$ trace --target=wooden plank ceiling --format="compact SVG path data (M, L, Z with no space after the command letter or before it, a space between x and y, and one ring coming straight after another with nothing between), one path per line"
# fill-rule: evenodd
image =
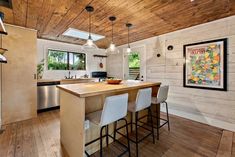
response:
M88 31L88 15L84 8L88 3L96 9L92 15L92 32L98 34L106 36L107 38L97 41L97 45L102 48L106 48L109 43L111 34L111 25L108 19L110 15L118 17L114 26L114 42L118 45L127 44L127 30L124 23L130 22L135 26L131 29L130 36L131 42L140 40L181 29L222 18L235 15L235 0L195 0L192 2L189 0L12 0L12 5L13 9L9 9L2 6L0 8L5 14L5 18L4 22L25 27L36 29L38 30L38 37L48 39L79 44L83 44L84 40L62 36L62 33L70 27L85 31Z

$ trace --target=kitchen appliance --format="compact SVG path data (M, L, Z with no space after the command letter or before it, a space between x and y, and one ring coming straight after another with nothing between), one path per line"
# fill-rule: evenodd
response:
M92 78L99 78L99 82L105 81L107 78L107 72L103 71L94 71L96 72L92 72Z
M60 81L54 81L50 82L38 82L37 85L37 95L38 93L37 102L37 106L38 112L40 112L51 109L58 108L59 108L59 91L56 86L60 84Z

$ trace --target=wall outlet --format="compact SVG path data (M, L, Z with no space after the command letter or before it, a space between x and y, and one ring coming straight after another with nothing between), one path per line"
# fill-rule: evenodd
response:
M84 129L86 130L90 128L90 124L89 120L85 120L84 125Z

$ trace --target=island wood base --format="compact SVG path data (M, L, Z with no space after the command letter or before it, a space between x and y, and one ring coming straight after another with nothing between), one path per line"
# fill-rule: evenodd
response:
M96 94L82 97L78 96L75 94L62 89L60 92L60 103L61 107L60 108L61 130L60 135L61 133L61 143L66 151L70 157L81 157L84 155L85 147L85 143L90 141L99 137L100 128L90 122L90 128L85 132L84 127L85 115L89 113L94 112L103 108L103 104L106 97L109 96L127 93L129 94L129 101L135 101L138 90L142 88L146 88L146 86L139 86L141 87L125 90L118 90L107 92L102 93L97 95ZM99 142L97 142L85 148L91 154L99 150ZM156 96L157 90L160 84L152 84L148 86L153 87L153 95ZM109 125L109 133L113 135L113 125ZM127 116L128 121L130 121L130 113ZM140 116L148 112L140 112ZM118 125L122 125L122 123L118 123ZM109 140L110 143L114 141ZM119 136L116 137L119 138Z

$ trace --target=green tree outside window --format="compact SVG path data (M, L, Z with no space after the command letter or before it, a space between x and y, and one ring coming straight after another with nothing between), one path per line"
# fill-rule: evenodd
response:
M53 50L49 49L48 52L47 60L48 70L86 70L86 54L82 53L66 52L67 51Z

